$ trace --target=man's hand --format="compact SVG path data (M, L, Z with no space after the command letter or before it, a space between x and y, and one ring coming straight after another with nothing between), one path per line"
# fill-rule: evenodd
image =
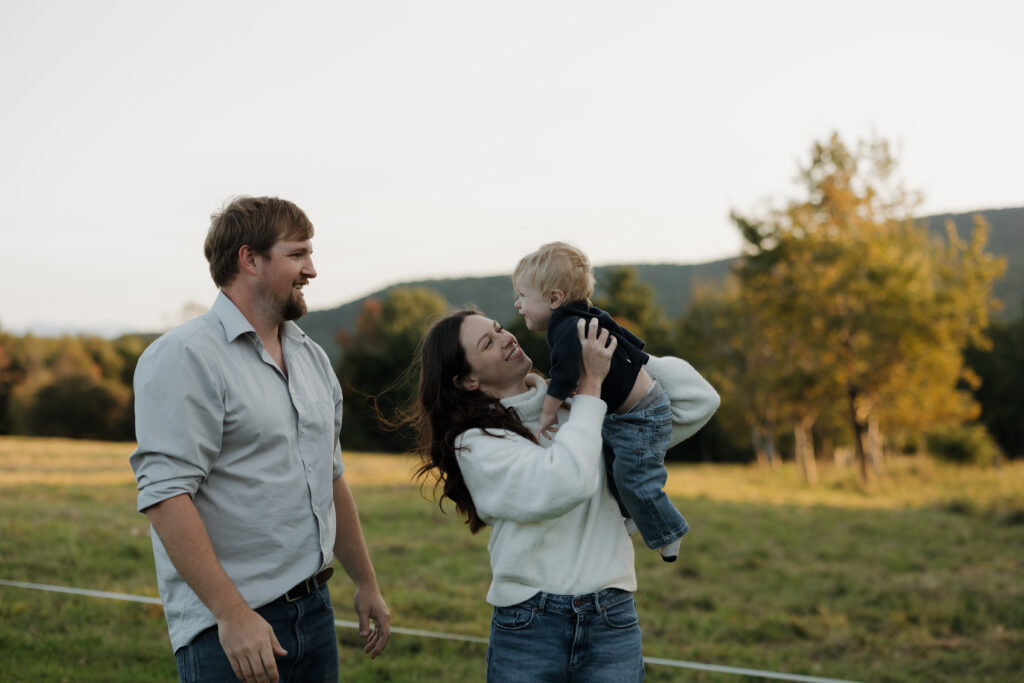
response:
M362 591L357 587L354 599L354 606L358 617L359 627L359 634L368 640L363 652L374 658L383 652L389 640L390 634L390 612L379 590L375 591ZM370 619L375 624L372 632L369 627Z
M288 653L279 643L270 625L258 613L243 605L218 620L218 632L221 645L237 678L245 683L276 683L279 679L275 660L275 656L284 656Z
M218 561L204 524L189 494L180 494L149 507L145 511L176 569L217 620L219 639L236 676L247 683L270 683L279 680L274 656L287 654L276 638L269 624L248 606Z

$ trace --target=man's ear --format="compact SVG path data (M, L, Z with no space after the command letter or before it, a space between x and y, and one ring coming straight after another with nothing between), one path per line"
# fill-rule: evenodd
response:
M239 248L238 255L239 268L252 275L256 275L256 254L250 245L244 244Z
M565 294L563 291L555 289L556 290L551 290L548 296L548 302L551 309L555 309L561 306L565 303Z
M468 391L474 391L478 389L480 385L479 380L473 377L457 375L453 377L453 383L459 388Z

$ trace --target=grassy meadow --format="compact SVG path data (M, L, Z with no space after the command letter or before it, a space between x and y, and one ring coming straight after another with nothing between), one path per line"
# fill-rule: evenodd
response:
M808 489L792 467L770 472L742 466L671 466L669 492L693 526L678 563L665 565L636 539L639 607L647 656L861 681L1014 681L1024 669L1024 462L987 470L951 467L918 457L889 462L885 476L866 492L851 471L823 470L821 485ZM133 444L0 437L0 579L157 596L147 520L135 511L135 485L127 460ZM394 626L486 637L491 613L484 600L489 577L486 531L473 537L453 514L445 515L410 480L410 458L348 453L346 463L382 588L392 609ZM174 681L176 672L160 606L53 593L0 585L0 681ZM343 681L482 681L486 645L395 634L384 656L372 661L363 655L354 629L340 628ZM740 681L740 676L650 665L648 681ZM352 620L351 584L343 574L331 584L338 619Z

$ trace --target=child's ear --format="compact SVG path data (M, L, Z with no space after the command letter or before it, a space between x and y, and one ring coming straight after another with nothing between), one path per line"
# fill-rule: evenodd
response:
M479 380L471 377L457 375L453 377L453 383L459 388L468 391L476 391L479 387Z
M563 291L555 289L550 292L548 296L548 300L550 308L553 309L560 307L565 303L565 295Z

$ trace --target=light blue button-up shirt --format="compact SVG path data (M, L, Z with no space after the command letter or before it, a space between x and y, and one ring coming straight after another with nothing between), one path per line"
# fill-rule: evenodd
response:
M342 419L342 391L325 352L292 322L283 324L281 336L287 376L273 363L252 326L235 305L221 292L209 312L160 336L140 357L134 380L138 448L129 458L138 482L138 510L183 493L190 495L206 527L217 557L228 575L251 608L266 604L330 563L336 532L332 481L343 473L339 438ZM189 643L199 632L215 623L214 617L174 568L157 534L152 534L158 585L174 650Z

